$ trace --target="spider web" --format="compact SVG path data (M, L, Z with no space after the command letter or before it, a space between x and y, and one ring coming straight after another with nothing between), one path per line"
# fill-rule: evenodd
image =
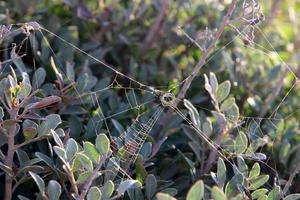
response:
M104 122L104 126L113 144L112 150L117 152L116 158L110 160L113 165L116 166L116 171L111 170L116 176L119 172L123 176L132 177L127 173L130 166L136 159L148 135L164 110L164 107L159 99L164 92L157 88L167 88L167 86L155 87L146 85L120 72L111 66L98 59L52 32L38 25L38 29L34 24L29 24L34 30L32 34L38 31L46 41L48 47L57 64L59 63L59 59L47 39L46 33L60 40L66 45L85 55L96 62L100 64L114 73L114 78L109 85L96 91L88 92L81 94L76 90L75 98L83 102L87 98L91 100L93 105L100 109L96 112L97 118L88 113L89 117L92 119L95 130L95 134L99 133L98 127L100 123ZM246 24L242 29L231 27L238 33L232 40L222 47L214 52L207 61L206 66L218 54L224 50L230 44L239 40L248 40L252 44L245 47L249 49L268 55L276 53L282 64L294 78L294 82L290 89L285 94L280 102L273 110L269 117L258 117L238 116L238 123L235 128L239 135L241 131L248 132L250 128L254 129L253 133L253 137L260 138L264 138L266 134L260 125L268 123L276 129L278 129L276 123L281 120L285 120L295 113L295 112L283 118L277 118L278 111L298 82L298 78L289 65L284 62L271 43L259 27L259 24L254 24L250 20L250 25ZM119 92L123 91L129 107L118 112L105 115L102 111L103 106L99 100L99 95L112 90ZM224 148L229 146L224 144L218 145L203 132L193 125L192 121L185 116L179 108L169 106L190 125L201 137L201 138L223 158L234 167L236 164L232 158L225 156L231 153ZM137 110L137 116L130 126L119 135L114 135L111 131L108 120L132 110ZM249 32L252 34L255 29L260 32L271 48L271 50L253 41L255 38L249 38ZM153 96L147 101L143 102L139 102L136 93L139 92L143 95ZM141 112L141 106L151 105L150 112ZM120 79L126 79L130 82L129 86L122 86ZM272 169L267 163L258 159L248 157L247 159L256 160ZM59 71L65 75L67 74L62 64L59 64ZM226 120L236 123L232 118L237 116L230 116L226 115ZM118 155L119 149L123 149L123 155ZM195 106L203 110L213 111L202 107ZM16 46L21 47L27 40ZM185 79L176 87L179 87L187 79ZM194 39L193 41L198 47L200 46ZM9 50L14 47L10 47L3 50ZM247 20L256 19L252 14L252 18ZM6 68L9 62L5 63ZM27 24L20 24L26 26ZM127 157L123 156L125 153Z
M38 47L37 37L41 37L46 47L50 52L48 56L52 59L51 65L57 65L56 73L60 79L67 78L71 85L66 86L63 90L69 90L72 88L73 101L76 106L77 103L88 104L92 104L95 108L93 114L86 112L92 122L95 135L101 132L106 132L110 138L113 157L109 159L108 165L112 164L110 171L114 176L132 178L128 173L131 165L134 164L151 130L163 112L164 108L159 99L159 91L149 86L147 86L116 70L110 66L87 53L55 34L46 29L42 28L34 22L31 22L28 29L28 24L20 24L16 25L16 30L10 31L21 33L26 35L22 42L18 45L19 49L16 53L18 55L23 44L26 42L26 50L29 39L33 49L37 50L42 47ZM114 79L108 82L106 86L94 91L81 91L74 85L74 80L70 80L65 69L60 61L59 55L56 54L49 41L45 33L55 37L62 41L63 45L67 48L75 49L80 53L84 54L90 59L104 66L113 72ZM112 132L111 124L117 123L114 118L128 113L136 116L132 123L126 130L118 130L122 133L117 134ZM120 100L121 104L121 109L116 112L108 112L104 113L103 110L110 110L102 108L106 106L103 100L110 95L115 95L120 94L124 94L124 98ZM1 64L5 64L4 69L13 61L6 61ZM36 61L33 57L33 61L34 70L36 70ZM128 82L126 86L122 85L125 77ZM6 51L12 49L12 47L1 50ZM143 99L137 98L144 95ZM104 126L104 130L99 128ZM42 29L34 29L38 27ZM145 107L151 107L151 109L147 108ZM121 126L118 124L115 126Z

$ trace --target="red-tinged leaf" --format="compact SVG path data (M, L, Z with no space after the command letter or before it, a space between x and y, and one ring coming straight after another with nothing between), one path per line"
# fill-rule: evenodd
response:
M50 97L46 97L44 98L33 106L32 108L36 108L38 109L45 108L58 103L61 102L61 98L57 96L48 96Z

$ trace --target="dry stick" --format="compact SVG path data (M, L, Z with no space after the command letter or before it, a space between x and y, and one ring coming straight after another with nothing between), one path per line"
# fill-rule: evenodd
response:
M158 16L156 18L154 23L151 27L144 41L144 49L151 48L155 40L155 38L158 32L164 21L167 10L169 6L169 0L164 0Z
M8 146L7 155L5 161L5 165L12 169L13 165L13 159L15 151L14 148L15 148L14 145L15 140L14 138L16 133L17 127L17 121L10 125L10 126L8 130ZM5 193L4 200L11 200L12 198L12 186L13 178L10 173L6 173L5 176ZM17 117L18 109L14 108L16 109L11 109L9 110L10 118L12 119L16 119Z
M230 22L230 18L232 15L238 1L239 0L233 0L226 14L223 18L222 22L216 33L216 34L209 47L203 53L203 55L200 60L195 66L190 76L185 80L184 84L179 93L174 103L174 107L176 107L181 100L185 97L186 93L190 86L193 80L197 75L202 67L206 64L206 60L210 54L213 49L215 48L216 44L223 32L225 28ZM161 121L160 125L163 126L165 123L171 117L172 109L169 109L168 111Z

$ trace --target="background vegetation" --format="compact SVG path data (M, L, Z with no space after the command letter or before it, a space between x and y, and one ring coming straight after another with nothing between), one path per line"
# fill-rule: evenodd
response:
M101 199L117 198L132 199L180 199L274 199L299 199L300 179L298 173L300 169L299 120L299 88L298 84L300 37L299 30L300 4L299 0L245 1L258 2L262 8L245 22L238 16L244 12L243 1L238 1L229 20L232 26L228 25L212 49L199 73L192 73L198 61L206 55L205 51L212 43L233 1L227 0L152 1L56 0L12 0L0 2L0 20L3 25L0 34L1 55L0 92L1 101L0 108L0 199L69 199L73 198ZM114 149L109 142L105 123L93 124L93 120L99 121L97 113L102 112L106 117L130 107L126 91L116 89L96 97L101 105L101 111L88 99L77 98L77 93L86 94L109 86L117 74L94 60L70 47L53 35L44 31L45 37L34 30L27 30L31 41L14 49L12 43L21 44L26 34L20 33L4 34L10 24L36 21L42 26L95 57L108 63L117 70L142 83L178 95L182 87L181 82L190 75L197 75L178 105L186 120L176 112L165 112L153 128L137 160L127 171L135 180L115 178L104 170L115 170L107 158ZM132 124L138 112L134 110L108 119L108 128L116 137ZM122 86L133 87L140 86L119 75L118 80ZM150 97L142 92L135 92L139 102L144 102ZM7 180L12 183L12 197L5 195ZM140 108L145 112L153 109L151 105ZM58 74L63 68L66 72L61 78ZM209 138L214 146L208 144L205 138ZM46 37L53 48L51 53ZM20 59L13 56L27 54ZM14 138L14 144L10 146L10 138ZM233 26L242 32L241 36Z

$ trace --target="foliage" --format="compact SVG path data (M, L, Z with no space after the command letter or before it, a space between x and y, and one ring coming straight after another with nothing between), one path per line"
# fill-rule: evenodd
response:
M300 1L257 1L263 9L265 22L250 21L257 18L246 18L246 22L238 18L243 11L243 1L238 1L230 22L224 31L199 74L192 74L193 70L211 43L232 1L167 1L130 1L56 0L52 1L24 0L0 1L0 22L7 25L0 27L0 171L0 199L90 199L168 199L260 199L300 199L299 178L300 165L299 150L299 88L298 84L299 66L299 25L297 21L300 11ZM115 69L144 84L176 96L180 93L183 80L191 75L196 75L184 99L170 115L169 119L159 118L142 145L136 159L130 163L131 155L125 152L133 146L126 145L127 137L122 141L115 140L134 124L136 117L153 111L154 105L143 105L153 94L145 93L140 85L119 75L88 55L104 61ZM42 26L88 53L81 53L49 32L42 31ZM8 26L21 23L17 28ZM119 158L129 162L120 163ZM102 93L96 93L104 89L108 89Z

